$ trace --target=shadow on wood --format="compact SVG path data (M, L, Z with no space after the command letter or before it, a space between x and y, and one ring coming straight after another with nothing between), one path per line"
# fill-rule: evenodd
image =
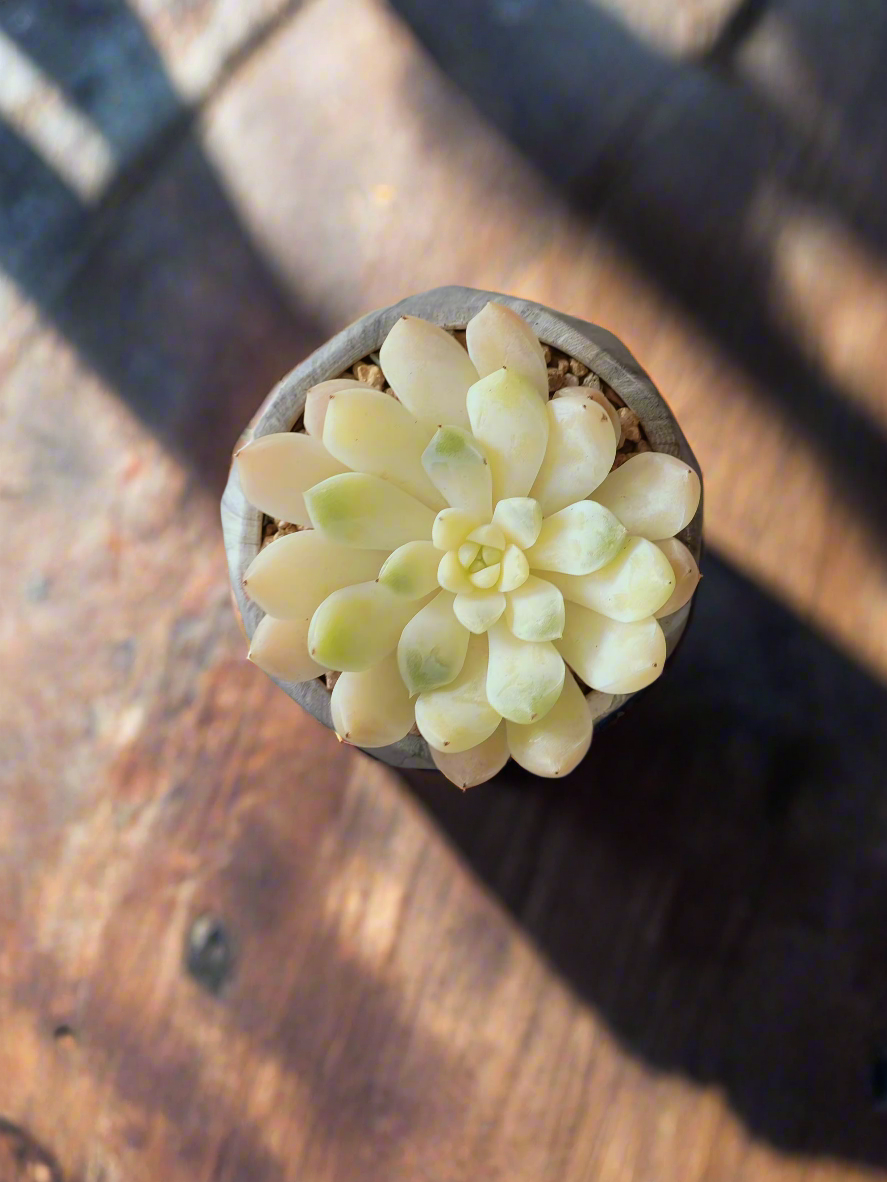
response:
M411 773L409 782L479 875L493 889L582 998L599 1011L632 1052L659 1067L720 1086L753 1132L788 1150L850 1157L881 1164L887 1151L887 1127L871 1093L887 1028L887 859L887 810L884 803L887 691L720 560L709 556L692 626L671 670L616 722L596 735L589 758L564 782L533 781L511 765L496 780L464 795L430 774Z
M608 230L645 271L755 383L757 389L789 414L799 433L810 436L884 546L887 538L879 506L887 501L887 434L873 416L854 402L826 367L811 360L810 345L793 326L792 310L780 305L776 250L794 196L802 194L822 215L859 226L859 184L850 204L836 185L822 184L822 169L812 166L808 140L747 87L727 80L723 65L676 63L638 40L622 25L594 5L563 0L459 0L445 9L427 0L390 0L437 62L494 126L571 199L575 207ZM870 175L868 209L877 189L882 233L868 236L870 245L887 236L878 169ZM427 132L444 142L459 136L459 128L430 117ZM860 141L857 180L873 157L870 143ZM878 103L872 100L868 113L878 112L878 143L887 148ZM760 14L739 32L739 39L761 28ZM858 17L853 27L861 37L867 25Z
M0 30L35 62L98 130L114 156L115 176L94 205L83 200L19 133L0 123L0 265L134 412L193 464L212 489L222 489L233 442L272 384L298 357L314 348L328 334L311 313L289 301L248 234L193 134L196 113L177 96L161 59L138 20L121 0L68 6L38 0L26 7L6 6L0 13Z

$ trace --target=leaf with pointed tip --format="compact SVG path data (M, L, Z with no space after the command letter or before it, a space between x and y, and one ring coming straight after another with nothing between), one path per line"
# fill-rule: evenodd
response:
M325 419L331 395L342 390L351 389L369 390L374 388L367 384L353 379L337 378L322 382L312 387L307 391L303 413L303 425L306 432L318 439L322 438Z
M258 437L237 452L236 463L244 495L250 503L268 515L301 526L310 525L310 519L304 499L306 490L331 476L345 472L346 468L328 452L320 441L302 433L282 432Z
M417 418L430 420L439 425L469 426L466 404L466 391L477 379L477 372L467 353L458 342L443 329L417 317L403 316L392 327L380 349L380 363L388 381L403 404Z
M323 432L323 444L333 456L355 472L369 473L383 478L437 511L447 503L429 479L422 463L422 455L434 429L428 424L419 422L394 398L377 390L346 389L331 395Z
M386 559L379 572L378 581L397 595L413 600L425 597L438 587L437 573L440 557L439 553L430 541L419 540L407 543L397 549Z
M544 458L531 492L531 497L537 500L546 516L587 497L608 476L616 454L616 443L611 422L606 413L589 396L552 400L546 407L549 423L548 441Z
M626 530L613 514L593 501L582 500L545 519L537 541L525 554L531 568L577 575L591 573L610 561L618 552L626 536Z
M482 448L469 432L455 426L444 426L436 432L422 455L422 463L429 479L449 506L463 510L485 520L490 517L492 510L492 479L490 465Z
M318 606L329 594L343 587L375 578L387 556L387 551L347 549L329 540L316 531L308 530L282 536L263 548L248 567L243 580L244 589L249 597L271 616L281 619L302 619L307 625Z
M529 324L517 313L507 306L491 301L468 322L466 333L468 352L481 378L501 368L506 368L523 376L534 388L542 400L547 402L549 396L547 366L541 344Z
M642 538L628 537L614 559L594 572L583 576L550 573L551 582L570 600L617 621L632 622L654 615L668 600L676 586L674 573L664 553L653 543Z
M646 538L654 542L672 537L686 527L695 516L701 496L701 485L698 474L683 461L664 453L642 452L631 457L626 463L611 473L593 493L593 500L611 510L631 534Z
M563 690L556 703L544 718L528 725L520 725L510 721L506 723L509 752L518 764L533 774L550 778L558 778L571 772L587 754L592 740L593 724L589 707L574 677L568 672L565 679Z
M332 691L330 705L333 725L337 734L348 742L361 747L374 748L396 743L407 735L414 723L414 709L400 675L394 653L362 672L344 672L339 676Z
M410 694L415 695L449 684L457 676L463 665L470 635L456 617L453 608L454 597L450 592L440 591L405 627L398 644L397 657L400 674Z
M565 672L564 663L555 647L549 642L532 643L516 638L505 623L501 620L486 633L489 639L489 665L487 677L487 696L492 707L505 718L518 723L528 724L545 716L555 703L562 690Z
M466 539L468 535L479 523L477 515L460 508L447 508L440 511L434 520L431 537L433 543L438 550L448 551L457 550Z
M271 676L290 682L303 682L322 675L327 670L310 657L307 646L308 620L303 618L282 620L266 615L257 626L250 643L249 660Z
M468 392L467 405L473 434L483 444L492 468L494 502L507 498L526 496L535 481L544 457L548 436L548 419L545 406L530 383L518 373L500 369L474 384Z
M485 636L471 636L462 670L453 682L446 686L420 695L416 700L415 710L417 727L431 747L449 754L459 754L483 742L495 731L502 718L488 702L486 691L488 648Z
M454 784L464 790L488 781L504 767L509 758L509 754L504 723L500 722L493 734L482 742L462 753L454 754L439 751L429 744L429 751L433 760L439 771Z
M421 601L409 601L395 595L380 583L373 581L343 588L327 597L313 614L308 635L309 655L327 668L342 671L363 672L395 650L405 626L422 606Z
M644 688L660 676L664 667L666 652L665 637L658 622L651 618L629 623L618 622L569 601L565 603L566 617L563 637L555 643L563 658L589 687L610 694L632 693Z
M675 537L658 541L654 544L663 552L671 567L676 580L673 593L663 606L654 613L656 619L661 619L670 616L684 606L692 598L701 576L694 557L687 547Z

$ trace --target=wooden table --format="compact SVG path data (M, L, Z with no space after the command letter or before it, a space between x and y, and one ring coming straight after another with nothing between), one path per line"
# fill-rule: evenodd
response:
M666 87L589 161L579 189L560 148L535 169L478 119L378 0L133 5L69 24L50 0L0 13L1 46L17 45L18 90L0 82L4 171L1 306L3 612L0 702L0 1180L298 1179L302 1182L683 1182L840 1180L887 1175L887 812L884 805L887 595L879 521L853 497L875 479L885 398L882 340L887 319L877 168L886 148L878 108L884 21L874 8L832 28L834 6L772 0L765 15L729 26L730 5L697 3L674 31L653 3L613 4L658 56ZM565 783L539 785L510 772L465 796L430 775L405 779L337 743L249 665L230 608L216 509L232 442L277 374L358 313L444 281L514 292L604 324L626 340L670 400L705 470L710 551L691 635L670 674L596 740L590 760ZM756 160L762 109L782 112L764 170L740 203L712 204L704 185ZM840 406L856 438L824 438ZM619 71L601 84L601 110L614 110ZM667 166L687 129L686 174ZM751 272L736 236L744 226L756 251ZM836 33L858 36L854 59Z

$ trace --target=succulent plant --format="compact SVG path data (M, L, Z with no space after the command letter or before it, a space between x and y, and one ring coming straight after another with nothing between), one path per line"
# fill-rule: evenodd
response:
M302 681L338 670L330 703L339 738L367 749L395 743L417 726L441 771L463 788L491 778L510 756L534 774L559 777L576 767L591 743L594 708L576 679L603 695L631 693L651 684L663 671L667 646L658 619L683 607L694 591L699 573L687 548L676 537L697 512L700 478L686 463L664 453L641 452L614 470L618 419L596 390L569 386L550 399L545 355L530 326L510 308L491 302L467 324L466 349L444 328L406 315L391 328L378 357L392 393L345 378L324 382L307 392L302 431L263 435L239 451L236 460L244 495L258 510L305 528L272 541L252 561L243 580L246 592L266 614L253 635L249 658L283 681Z

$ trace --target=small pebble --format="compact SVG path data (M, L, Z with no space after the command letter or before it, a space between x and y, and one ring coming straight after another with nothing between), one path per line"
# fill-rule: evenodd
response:
M589 373L581 382L582 386L598 390L602 390L602 384L600 378L595 373Z
M570 364L569 360L565 357L560 357L555 361L554 366L560 374L564 375L569 372Z
M568 373L563 376L563 383L565 387L579 387L579 379L574 373Z
M636 449L636 453L644 452L648 452L652 450L651 445L645 440L641 439L638 443Z
M333 689L340 676L339 671L328 671L324 676L324 680L328 691L332 692Z
M601 382L601 388L611 403L618 408L623 407L626 405L623 399L617 394L613 388L604 382Z
M550 366L552 361L552 352L550 347L544 344L542 347L543 354L546 364L546 366Z
M619 452L616 456L611 471L614 471L620 467L630 458L633 453L625 452Z
M358 363L353 368L353 372L356 380L363 382L383 392L386 384L382 369L377 365Z
M560 371L555 368L548 368L548 382L549 392L552 393L562 388L564 384L564 376Z
M640 420L636 413L627 407L623 407L618 410L618 414L622 424L623 438L636 443L641 440L641 435L639 426Z
M584 377L589 374L589 368L577 359L571 359L569 363L570 372L579 378Z

